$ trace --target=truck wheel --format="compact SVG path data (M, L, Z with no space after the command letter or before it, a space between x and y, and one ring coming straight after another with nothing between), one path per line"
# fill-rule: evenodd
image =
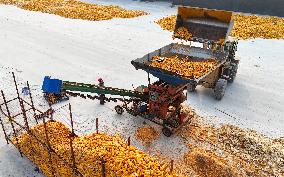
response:
M190 92L194 92L196 88L196 84L188 84L187 90Z
M226 80L230 83L234 83L233 82L236 76L238 68L238 64L237 63L233 63L232 62L231 67L229 71L229 78Z
M219 79L216 83L214 90L214 95L215 99L220 100L222 99L225 93L225 92L227 85L227 80L225 79Z
M168 128L167 127L163 127L162 132L166 137L170 137L172 135L172 131Z
M121 115L124 111L122 107L118 105L116 107L115 105L115 110L117 113L117 114Z

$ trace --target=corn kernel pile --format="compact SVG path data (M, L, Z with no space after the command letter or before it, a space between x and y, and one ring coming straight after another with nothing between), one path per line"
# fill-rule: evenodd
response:
M198 175L200 177L205 177L232 176L237 176L237 170L229 166L226 160L216 155L215 153L203 150L203 149L198 148L194 148L193 150L184 155L184 161L186 165L191 166Z
M164 17L154 22L157 23L162 28L165 30L167 30L173 32L175 27L176 19L176 15L170 15L172 16Z
M188 29L184 27L181 27L177 29L173 35L173 39L175 38L179 38L184 40L187 41L191 38L192 38L192 34L188 31Z
M88 177L101 176L101 158L103 157L105 161L106 175L110 177L121 176L152 176L175 176L169 174L168 170L166 170L167 165L160 165L157 160L133 147L127 145L123 140L118 137L114 137L103 134L90 134L92 135L78 137L74 137L73 143L76 165L79 171L83 176ZM70 136L70 130L63 124L59 122L48 121L47 124L48 133L52 149L63 158L61 159L54 154L52 154L52 166L56 176L65 177L73 176L71 167L72 163L69 134ZM41 169L46 176L52 176L52 173L47 148L38 143L33 137L26 133L18 136L18 145L14 137L13 143L32 161ZM47 144L43 123L31 128L31 132L39 139ZM70 166L63 164L65 160Z
M231 33L231 35L237 37L241 39L259 38L272 39L283 39L284 37L284 19L273 17L268 17L252 16L236 15L234 16L235 22L234 27Z
M137 129L135 135L136 139L140 140L141 141L143 145L148 146L154 142L159 136L159 134L153 127L149 126L143 126L145 127L141 127Z
M114 18L131 18L139 16L146 15L147 13L143 11L137 10L127 10L122 8L118 6L110 6L91 4L74 0L0 0L0 4L4 4L15 5L20 8L27 10L36 11L40 11L45 13L54 14L64 17L69 18L76 19L91 20L91 21L108 20Z
M173 32L175 28L176 19L176 15L170 15L172 16L164 17L154 22L156 23L164 30L169 30L167 31Z
M274 139L263 135L252 130L240 128L236 126L226 124L219 127L212 125L205 119L197 115L193 109L185 105L182 105L184 110L192 116L191 123L184 126L182 128L178 133L186 142L189 146L190 152L186 154L184 158L177 166L176 174L187 174L192 171L194 171L194 175L186 175L189 176L220 176L284 176L284 143L283 138ZM228 170L237 175L221 175L221 171L223 174ZM203 162L203 165L199 166L199 161ZM203 149L210 150L209 152L202 150ZM200 150L196 151L196 149L202 149Z
M187 58L181 58L177 56L166 57L154 56L150 65L151 66L166 70L167 71L173 72L181 76L188 77L198 78L202 76L212 70L216 67L218 62L216 60L212 59L204 61L190 61L190 59L186 57Z
M235 14L233 18L234 18L234 26L232 31L231 32L230 36L235 37L239 39L245 39L243 40L254 38L275 39L283 39L284 37L284 19L280 18L272 17L250 16L241 15L239 14ZM173 32L175 27L176 18L175 14L171 16L163 18L155 22L159 25L165 30L167 30Z

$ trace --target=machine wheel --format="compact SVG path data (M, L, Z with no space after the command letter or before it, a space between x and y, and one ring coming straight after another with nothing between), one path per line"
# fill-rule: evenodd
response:
M214 90L214 95L215 99L220 100L222 99L225 93L225 92L227 85L227 80L225 79L219 79L216 83Z
M238 64L236 63L231 63L230 69L229 72L229 78L226 80L230 83L232 83L234 80L236 76L238 68Z
M170 119L169 121L168 119L168 124L172 127L177 128L180 124L178 120L176 119Z
M121 115L124 111L122 107L118 105L116 107L115 105L115 110L117 113L117 114Z
M172 131L168 128L167 127L163 127L162 129L162 133L167 137L170 137L172 135Z
M197 85L195 84L188 84L187 90L190 92L194 92L196 88Z
M105 96L106 95L103 94L99 95L99 100L101 105L104 105L105 101Z

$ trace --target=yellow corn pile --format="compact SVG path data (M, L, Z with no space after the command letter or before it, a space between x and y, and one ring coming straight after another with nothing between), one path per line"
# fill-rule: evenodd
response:
M237 37L241 39L259 38L272 39L283 39L284 37L284 19L273 17L268 17L252 16L236 15L234 16L235 22L234 27L231 33L231 35Z
M153 127L149 126L143 126L145 127L141 127L137 129L135 135L136 139L140 140L144 146L145 145L148 146L154 142L159 136L159 134Z
M127 145L123 140L118 137L114 137L103 134L91 134L93 135L78 137L74 137L73 141L73 145L76 163L79 172L85 177L90 177L101 176L101 158L105 159L106 176L112 177L121 176L143 176L148 177L157 176L175 176L168 173L166 165L160 165L157 160L133 147ZM61 177L68 177L73 176L72 169L72 159L70 145L70 130L61 123L59 122L48 121L47 124L48 134L51 146L62 158L58 158L55 154L52 154L52 166L56 176ZM47 148L38 143L33 137L26 133L18 136L18 145L15 139L13 140L14 144L20 148L23 153L41 169L46 176L52 176L52 169L49 160L49 156ZM43 123L32 128L31 131L36 137L47 144ZM64 164L65 160L69 165Z
M151 66L163 69L168 71L173 72L181 76L198 78L202 76L216 67L217 63L217 61L213 59L208 60L204 61L192 61L188 58L181 58L177 56L166 57L154 56L150 65Z
M176 19L176 15L170 15L172 16L164 17L154 22L157 24L164 30L169 30L167 31L173 32L175 28Z
M233 30L232 30L230 35L233 37L238 37L236 38L240 39L261 38L270 39L283 39L284 37L284 19L280 18L272 17L248 16L237 14L235 14L233 18L234 18L234 25ZM176 20L176 16L174 14L173 16L165 17L155 22L162 27L164 30L168 30L172 32L174 31L175 24Z
M167 30L173 32L175 27L176 19L176 15L170 15L172 16L164 17L154 22L157 23L162 28L165 30Z
M40 11L46 13L55 14L63 17L75 19L92 20L90 21L108 20L114 18L131 18L139 16L146 15L147 13L143 11L137 10L127 10L122 8L118 6L110 6L91 4L74 0L0 0L0 4L16 5L16 6L26 10L36 11Z

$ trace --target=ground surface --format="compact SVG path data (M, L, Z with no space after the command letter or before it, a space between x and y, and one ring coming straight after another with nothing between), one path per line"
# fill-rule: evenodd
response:
M67 19L58 16L26 11L10 6L0 5L0 51L1 61L0 65L1 89L7 92L14 88L11 82L7 83L10 78L8 71L15 71L18 77L25 80L29 80L35 90L37 99L41 102L40 88L43 77L48 75L65 80L93 83L100 77L104 78L106 85L115 87L132 89L132 84L136 86L147 83L146 73L135 70L130 61L148 53L172 42L170 32L162 30L154 21L164 16L175 14L176 10L166 3L144 3L127 0L122 2L108 1L107 4L116 4L129 9L138 9L148 11L151 15L130 19L115 19L108 21L92 22L88 21ZM212 97L212 91L199 87L195 93L190 93L188 101L199 113L218 123L230 123L246 128L251 128L270 136L277 137L284 136L284 121L282 116L284 112L283 106L284 100L284 86L282 81L284 77L284 69L283 50L284 40L259 40L240 41L239 48L237 55L241 60L238 76L233 84L229 86L226 94L222 101L215 101ZM84 133L95 131L94 118L100 117L100 130L111 134L120 133L125 139L129 136L133 136L136 129L142 125L143 120L134 118L129 115L117 116L113 110L114 104L108 104L102 107L95 101L71 98L75 120L78 122L77 129L83 126ZM15 148L6 145L1 131L0 147L0 176L41 176L34 171L34 167L28 160L20 158ZM182 154L187 151L185 145L175 146L181 140L177 136L167 139L162 135L157 142L146 148L134 140L133 144L150 153L155 145L155 150L172 157ZM90 1L96 3L102 3L102 1Z

